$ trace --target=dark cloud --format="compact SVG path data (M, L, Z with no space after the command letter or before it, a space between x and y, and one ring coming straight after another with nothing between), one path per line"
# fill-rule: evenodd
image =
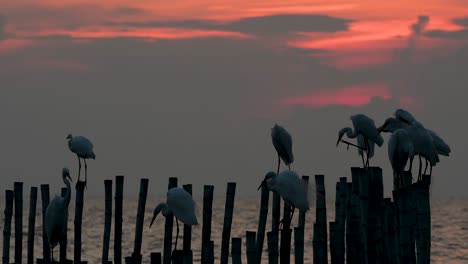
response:
M147 13L147 11L143 9L131 7L119 7L114 10L115 15L130 15L130 16L134 15L138 15Z
M468 39L468 29L465 29L461 30L452 31L438 30L432 30L425 33L425 36L430 37L439 38L443 38L462 39Z
M352 21L347 19L338 18L322 15L274 15L269 16L246 18L235 21L225 24L221 24L215 21L201 20L172 21L170 22L159 21L147 22L110 22L109 25L120 25L140 27L178 27L200 29L225 30L241 32L249 34L262 35L270 35L283 34L297 31L324 32L328 32L343 31L348 29L348 24Z
M466 18L459 18L453 19L453 22L458 25L465 27L468 27L468 17L464 17Z
M411 28L410 26L413 35L421 35L421 33L423 33L430 19L429 16L424 15L420 15L422 16L419 16L417 22L411 25Z

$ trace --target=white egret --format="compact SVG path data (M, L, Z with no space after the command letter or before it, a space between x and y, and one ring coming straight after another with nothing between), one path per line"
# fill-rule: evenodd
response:
M177 248L177 244L179 233L179 227L178 220L187 225L197 225L198 223L195 213L195 203L192 197L188 192L181 188L177 188L168 189L166 203L160 203L155 207L153 217L150 224L150 229L158 214L161 212L164 217L170 217L175 216L176 220L177 230L175 245L175 249Z
M81 164L81 160L79 159L83 159L85 164L85 184L86 186L87 178L87 166L86 159L93 159L97 158L93 150L93 145L90 140L85 137L81 136L72 136L70 133L67 137L68 142L68 146L71 151L77 155L79 163L79 166L78 181L80 180Z
M414 150L412 141L406 129L396 129L392 134L388 142L388 156L394 172L394 175L396 175L399 186L403 186L402 177L405 168L409 158L414 156Z
M278 193L283 199L287 203L292 207L292 210L290 218L292 219L294 212L295 208L299 209L300 211L305 212L309 210L309 205L307 197L307 190L306 190L302 180L296 172L288 170L284 170L278 175L272 172L267 174L264 181L266 182L267 186L270 190Z
M70 202L71 192L71 188L69 179L72 181L69 170L68 168L63 168L62 173L62 178L67 188L66 192L64 197L56 195L54 199L51 201L46 209L45 218L45 228L49 244L51 248L52 259L53 261L53 252L54 248L61 240L66 234L67 230L66 225L68 218L68 207Z
M350 117L352 121L354 129L347 127L340 130L338 135L337 146L341 142L363 149L367 153L367 159L366 163L364 167L369 167L370 149L370 142L377 144L380 148L384 142L373 120L367 116L363 114L358 114ZM355 138L359 135L363 136L365 144L365 147L363 148L361 146L355 145L346 141L342 140L345 133L348 138Z
M294 158L292 150L292 138L285 128L276 124L271 130L271 136L273 145L278 155L278 161L277 174L279 173L280 163L280 158L290 170L290 165L294 162Z

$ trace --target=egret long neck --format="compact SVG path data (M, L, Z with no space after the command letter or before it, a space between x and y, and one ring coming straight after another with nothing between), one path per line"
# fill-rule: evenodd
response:
M357 135L357 131L352 129L353 128L347 127L349 128L345 128L346 134L348 138L356 138L358 134Z
M64 198L65 204L68 208L69 202L70 204L71 192L71 186L70 181L66 178L65 177L64 182L67 188Z

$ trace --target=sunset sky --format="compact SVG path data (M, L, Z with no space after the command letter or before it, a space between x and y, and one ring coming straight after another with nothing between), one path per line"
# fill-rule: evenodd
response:
M98 1L82 0L32 0L10 1L0 0L0 103L1 137L0 169L5 189L16 180L24 180L27 186L50 182L53 188L59 188L61 167L68 166L76 176L77 160L68 150L65 139L68 133L87 136L95 143L96 161L89 162L89 191L95 195L103 192L103 180L122 173L127 176L126 192L136 194L139 177L150 177L153 194L162 194L169 176L179 177L182 183L192 183L201 190L201 184L216 184L219 195L223 193L226 181L237 181L246 194L256 193L252 181L259 182L267 171L275 169L276 155L271 144L270 129L276 122L284 126L293 134L296 161L292 167L302 175L326 174L329 195L334 193L334 184L339 177L349 175L351 166L361 165L357 151L335 146L338 129L352 125L349 116L356 113L367 113L379 125L399 107L410 110L425 126L434 130L452 146L451 158L444 157L434 170L433 196L466 196L468 166L462 150L468 147L465 135L467 110L465 103L468 86L468 2L463 0L365 1L301 1L189 0L185 1L111 0ZM392 176L385 145L370 163L383 167L387 196L390 192Z

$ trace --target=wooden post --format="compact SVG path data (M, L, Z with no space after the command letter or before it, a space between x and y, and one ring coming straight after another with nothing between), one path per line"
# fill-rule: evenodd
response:
M15 219L15 254L14 258L16 263L22 263L22 241L23 233L22 229L23 209L23 182L14 182L14 197Z
M161 264L161 253L159 252L153 252L155 253L151 253L150 258L150 264Z
M328 263L328 256L327 229L326 203L326 196L324 180L324 175L315 175L316 189L316 223L314 224L313 245L313 253L314 263L320 264L323 263Z
M279 229L280 219L281 201L281 197L277 192L273 192L272 205L272 231L275 232L278 237L279 237Z
M235 264L241 264L242 262L242 255L241 251L242 243L242 239L240 238L232 238L231 247L232 247L231 249L232 263Z
M283 224L281 232L280 251L280 263L283 264L290 264L291 246L291 235L292 231L290 227L291 225L290 219L291 211L291 207L288 203L284 203L283 220Z
M5 264L9 264L9 260L11 231L11 225L13 213L13 204L14 192L11 190L5 190L5 208L4 213L5 217L3 231L3 250L2 263Z
M189 225L185 225L184 223L183 237L183 241L184 259L184 264L192 264L193 262L193 253L191 249L192 229L193 228ZM183 185L183 189L187 191L191 196L192 194L192 185L190 184L185 184L187 185Z
M172 257L172 264L183 264L184 253L183 250L174 250Z
M393 192L394 199L396 202L398 212L399 228L399 239L400 263L406 263L411 264L411 254L410 250L411 246L410 230L411 226L409 224L409 200L410 192L409 188L404 188Z
M360 168L358 171L359 177L359 188L360 210L360 236L361 240L360 242L363 256L362 260L361 260L363 264L368 264L368 225L367 221L369 208L369 184L370 182L369 175L365 169Z
M306 212L299 211L298 226L298 227L302 228L302 232L304 232L305 226L305 218ZM303 184L306 191L306 197L308 197L308 190L309 176L303 175L302 178Z
M135 235L134 248L132 255L132 262L135 264L141 264L142 259L141 252L141 248L143 232L144 217L146 205L147 196L149 180L143 177L140 182L140 187L138 205L136 221Z
M303 264L304 262L304 228L302 227L295 227L294 230L294 248L295 260L295 264Z
M346 257L347 263L352 264L361 264L362 255L361 244L359 243L360 239L360 218L359 195L359 168L354 167L351 168L352 176L352 183L347 183L347 213L348 219L346 222L347 225L346 230Z
M430 263L431 233L431 224L430 203L429 186L430 188L431 176L429 175L422 175L422 182L416 183L417 187L416 188L415 197L417 205L417 228L418 232L417 241L417 264L423 264Z
M262 259L262 254L265 235L267 218L268 213L269 195L270 192L265 183L261 188L261 197L260 208L258 225L257 232L256 244L257 258L257 263L260 264ZM271 173L275 173L273 172L268 172Z
M167 216L165 219L165 231L164 235L163 262L165 264L170 264L171 262L172 250L172 244L173 224L174 218L172 214L171 216ZM168 186L168 190L172 189L177 187L177 181L178 181L176 177L170 177L169 180Z
M383 201L383 215L382 219L383 219L382 225L383 243L383 259L385 264L397 263L396 257L397 255L395 248L395 230L393 230L393 218L391 206L391 198L385 198Z
M368 224L368 238L367 242L368 254L368 262L378 264L384 262L383 253L382 224L382 214L383 194L383 190L382 169L378 167L370 167L366 172L369 178L369 198L368 202L369 208L367 220Z
M346 207L347 199L347 177L341 177L339 182L337 182L336 187L335 213L335 232L336 232L335 236L336 240L335 239L336 246L335 257L335 263L344 264L345 258L345 231L346 213L347 205ZM330 237L331 240L331 234Z
M27 251L27 263L29 264L33 264L34 262L34 244L35 226L35 222L37 198L37 187L31 187L30 192L30 204L29 211L28 230Z
M114 232L114 260L113 260L115 264L122 264L122 228L123 220L122 216L123 210L123 194L124 180L124 176L118 175L120 176L116 176L115 203Z
M82 220L84 200L84 194L85 182L79 181L78 181L76 185L76 194L75 205L74 236L74 263L81 263L81 242L82 242L81 238Z
M256 252L256 244L255 246L256 240L256 232L250 231L246 231L246 245L247 263L250 264L256 264L257 259Z
M43 258L42 260L47 263L49 263L51 259L50 256L50 247L48 241L47 234L45 228L45 215L47 207L48 206L50 201L49 186L48 184L41 184L40 189L41 187L42 208L42 229L43 249Z
M335 222L329 222L330 240L329 247L330 245L330 251L331 263L333 264L338 263L337 254L337 223Z
M227 185L225 206L224 221L222 235L221 253L220 264L227 264L229 257L229 246L231 233L231 229L233 216L234 205L236 189L236 182L229 182Z
M72 262L71 260L67 260L67 237L68 239L67 232L66 232L60 241L60 254L59 259L61 263L68 263ZM68 188L64 187L61 190L61 196L64 197ZM67 221L65 225L65 229L68 230L68 215L67 217Z
M202 258L202 263L210 264L214 264L214 242L211 240L207 242L203 248L205 251L206 252L202 253L203 257Z
M204 255L206 251L208 250L204 248L210 245L209 244L211 239L211 232L212 212L213 194L214 190L214 186L210 185L205 185L204 187L203 206L203 213L202 240L202 251L201 249L202 257L201 255L202 259L206 259Z
M268 252L268 259L269 259L268 263L271 264L278 264L278 233L271 231L272 232L267 232Z
M105 190L105 221L104 226L103 243L102 258L102 262L103 264L107 264L108 263L110 238L111 229L112 215L112 180L104 180Z

